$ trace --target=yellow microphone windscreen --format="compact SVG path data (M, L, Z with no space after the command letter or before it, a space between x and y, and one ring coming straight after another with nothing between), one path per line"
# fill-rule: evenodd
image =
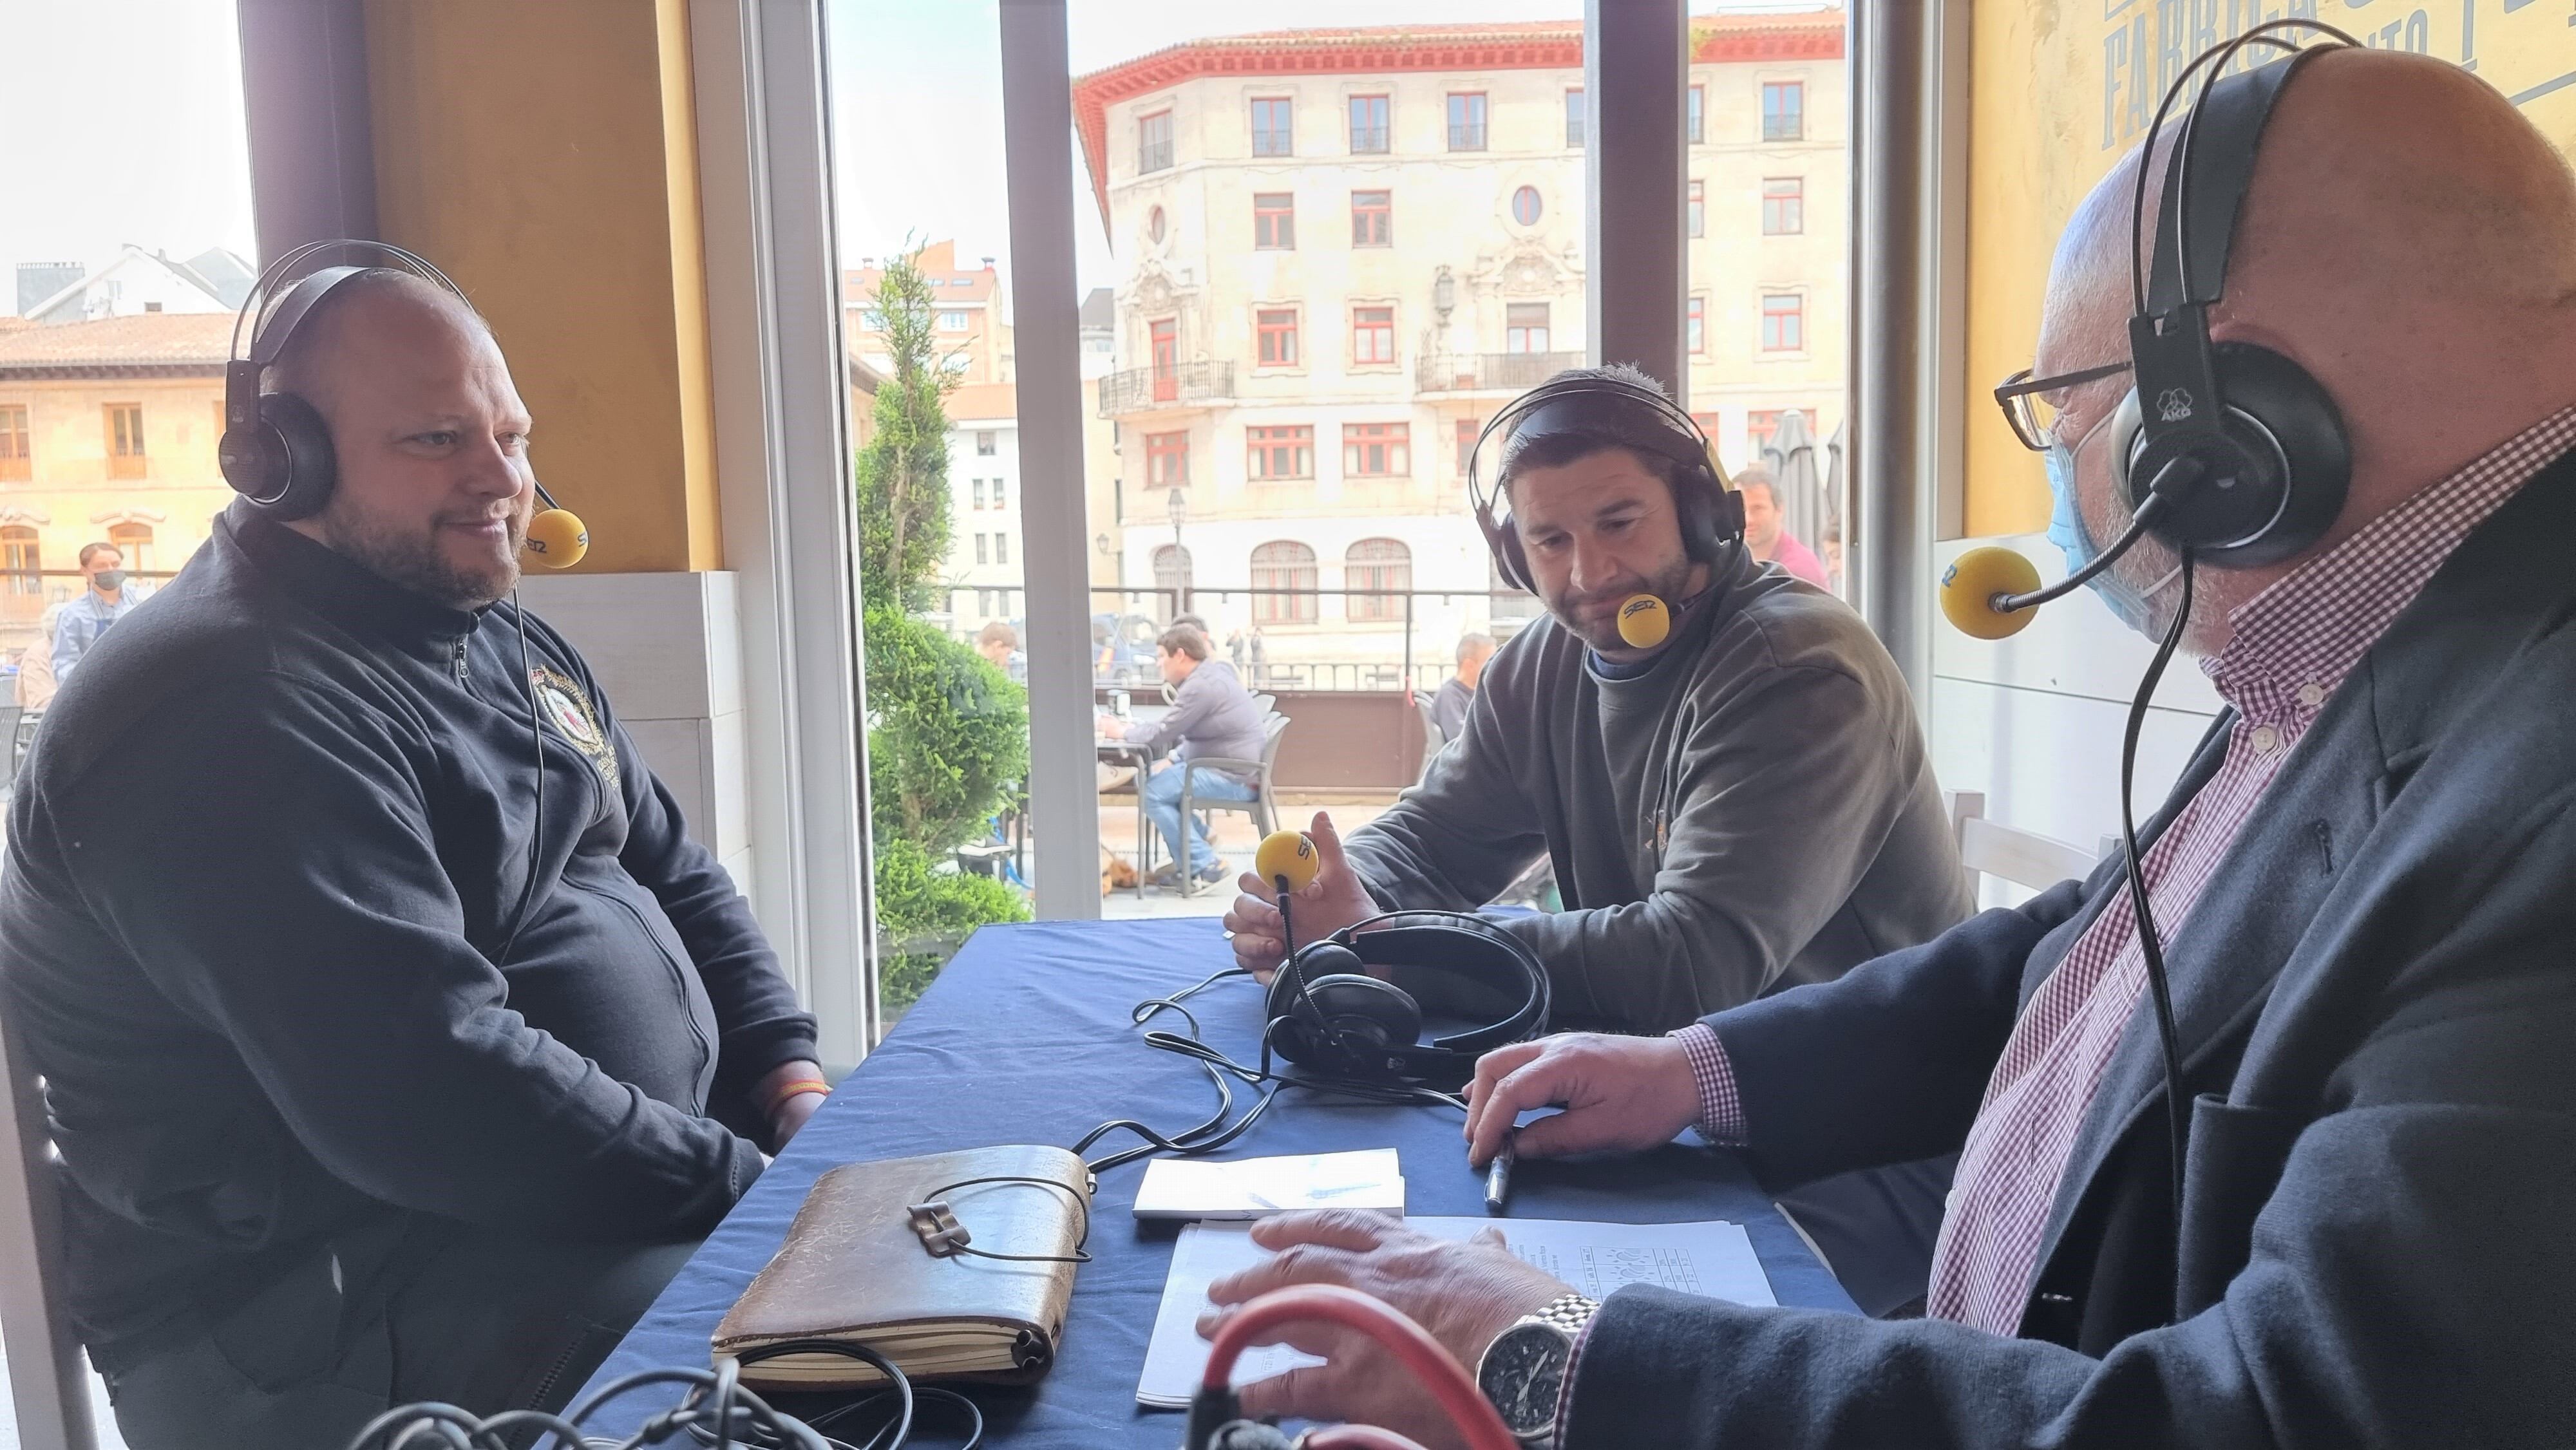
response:
M1265 837L1256 849L1255 870L1264 882L1275 884L1282 877L1286 878L1290 891L1301 890L1313 881L1320 863L1313 843L1305 834L1292 830L1279 830Z
M536 513L528 525L525 541L525 552L535 555L539 563L551 568L567 568L579 562L586 553L589 542L586 528L577 516L561 508L549 508Z
M1661 644L1669 634L1670 614L1666 603L1656 595L1640 593L1631 597L1621 605L1615 620L1622 639L1633 648L1651 648Z
M1960 631L1978 639L1995 640L2011 636L2025 627L2036 612L2032 607L2007 612L1995 606L1997 597L2035 592L2041 585L2037 569L2027 558L2008 548L1989 546L1969 550L1956 558L1941 579L1940 604L1945 617Z

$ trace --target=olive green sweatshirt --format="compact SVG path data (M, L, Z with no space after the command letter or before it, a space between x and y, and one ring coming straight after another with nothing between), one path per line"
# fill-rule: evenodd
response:
M1973 904L1906 686L1884 646L1843 602L1736 551L1716 562L1712 586L1681 615L1670 643L1632 678L1609 678L1583 642L1550 617L1522 630L1489 663L1461 734L1440 753L1421 785L1347 840L1348 854L1381 907L1474 909L1490 900L1544 851L1552 860L1564 910L1503 920L1551 970L1557 1025L1666 1031L1787 986L1830 979L1863 960L1926 940L1968 915Z

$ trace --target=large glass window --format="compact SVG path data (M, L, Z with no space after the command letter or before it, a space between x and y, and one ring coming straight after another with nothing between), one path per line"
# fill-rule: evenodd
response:
M1761 300L1761 347L1765 352L1801 351L1805 348L1804 297L1795 293L1765 293Z
M1293 154L1293 100L1284 98L1253 98L1251 104L1252 154L1258 157L1285 157Z
M1253 614L1257 622L1273 624L1311 624L1319 618L1317 559L1313 548L1299 541L1270 541L1253 549L1250 561L1251 588L1254 597Z

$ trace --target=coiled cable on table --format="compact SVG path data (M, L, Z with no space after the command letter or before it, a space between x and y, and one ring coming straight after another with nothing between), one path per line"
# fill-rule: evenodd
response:
M1123 1119L1103 1123L1081 1138L1071 1151L1085 1155L1102 1137L1122 1130L1144 1140L1139 1145L1085 1163L1095 1175L1159 1153L1193 1156L1222 1149L1243 1136L1267 1111L1280 1087L1292 1087L1386 1105L1447 1107L1465 1113L1463 1097L1420 1086L1307 1077L1274 1071L1271 1035L1277 1023L1265 1025L1258 1068L1237 1063L1203 1040L1198 1020L1182 1003L1223 980L1251 975L1248 969L1232 966L1175 993L1141 1002L1131 1011L1131 1024L1142 1027L1166 1011L1177 1013L1187 1025L1186 1033L1150 1029L1143 1034L1146 1045L1197 1061L1218 1094L1218 1109L1208 1120L1169 1136L1137 1120ZM1235 1117L1234 1082L1260 1089L1257 1101L1239 1117Z
M666 1444L683 1435L696 1445L722 1450L903 1450L911 1446L917 1410L933 1404L958 1411L966 1436L953 1450L979 1450L986 1430L981 1411L970 1399L950 1389L916 1388L890 1358L866 1346L834 1340L805 1339L763 1346L717 1362L713 1369L651 1369L623 1376L561 1413L519 1409L480 1419L453 1405L425 1403L399 1407L375 1418L350 1444L349 1450L415 1450L431 1446L476 1450L636 1450ZM781 1412L738 1381L743 1366L791 1354L832 1354L869 1364L889 1381L886 1388L804 1419ZM692 1387L680 1404L656 1414L625 1439L585 1435L580 1425L611 1401L648 1386L672 1382ZM864 1440L848 1441L822 1432L890 1410ZM514 1437L533 1429L540 1438L523 1442Z

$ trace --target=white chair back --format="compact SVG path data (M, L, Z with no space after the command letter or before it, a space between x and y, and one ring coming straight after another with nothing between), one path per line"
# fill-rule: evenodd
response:
M1945 791L1945 802L1954 835L1973 890L1979 875L1991 875L2031 890L2042 890L2069 878L2080 879L2090 874L2102 855L2043 835L2000 824L1984 817L1985 798L1982 792Z

